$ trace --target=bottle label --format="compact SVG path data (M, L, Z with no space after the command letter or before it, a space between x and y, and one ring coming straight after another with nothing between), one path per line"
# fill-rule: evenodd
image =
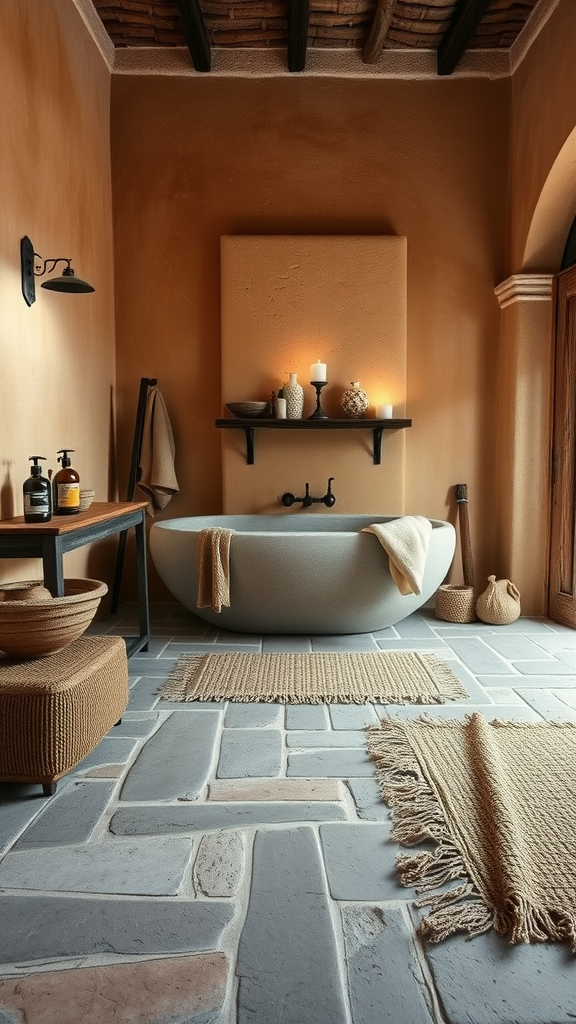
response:
M57 487L57 496L58 506L62 508L75 508L79 507L80 499L80 490L78 481L73 483L59 483Z
M50 504L49 495L42 492L34 492L24 494L24 513L28 514L32 512L39 513L50 513L51 509Z

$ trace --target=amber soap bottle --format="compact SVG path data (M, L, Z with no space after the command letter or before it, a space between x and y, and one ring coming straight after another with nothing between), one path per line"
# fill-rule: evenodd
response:
M58 462L62 463L62 467L55 475L53 481L53 511L55 515L69 515L78 513L80 504L80 481L79 474L72 468L69 453L75 451L70 449L63 449L58 452Z
M31 455L30 460L33 464L31 468L31 476L23 483L24 519L26 523L40 523L50 521L52 512L51 491L50 481L41 475L42 468L39 464L40 461L45 461L45 457Z

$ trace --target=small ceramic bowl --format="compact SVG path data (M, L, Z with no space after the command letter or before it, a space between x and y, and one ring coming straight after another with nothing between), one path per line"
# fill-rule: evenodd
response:
M235 416L241 418L256 418L262 415L267 407L268 402L256 401L246 401L229 403L225 407Z
M80 492L80 500L79 505L80 511L84 511L88 509L92 503L94 499L95 495L95 490L81 489Z

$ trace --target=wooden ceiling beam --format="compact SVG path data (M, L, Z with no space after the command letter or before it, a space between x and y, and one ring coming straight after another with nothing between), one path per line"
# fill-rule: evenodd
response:
M211 56L210 43L203 14L198 0L177 0L183 30L195 70L201 72L208 72L211 68Z
M288 68L290 72L299 72L305 69L310 12L310 0L288 0L288 39L287 44Z
M362 56L362 61L367 64L373 64L377 62L381 55L386 37L392 21L397 0L377 0L377 3L369 33L364 46Z
M454 71L463 55L470 40L474 34L492 0L460 0L453 14L450 24L439 45L437 53L437 71L439 75L449 75Z

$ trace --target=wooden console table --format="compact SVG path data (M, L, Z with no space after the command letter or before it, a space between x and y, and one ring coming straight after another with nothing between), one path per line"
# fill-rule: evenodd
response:
M23 516L0 521L0 558L20 558L41 557L43 562L44 584L54 597L63 596L64 590L63 553L134 527L136 543L139 604L139 637L125 637L128 657L142 650L147 650L150 637L145 521L147 501L136 502L94 502L86 511L66 516L55 516L47 523L26 523Z

